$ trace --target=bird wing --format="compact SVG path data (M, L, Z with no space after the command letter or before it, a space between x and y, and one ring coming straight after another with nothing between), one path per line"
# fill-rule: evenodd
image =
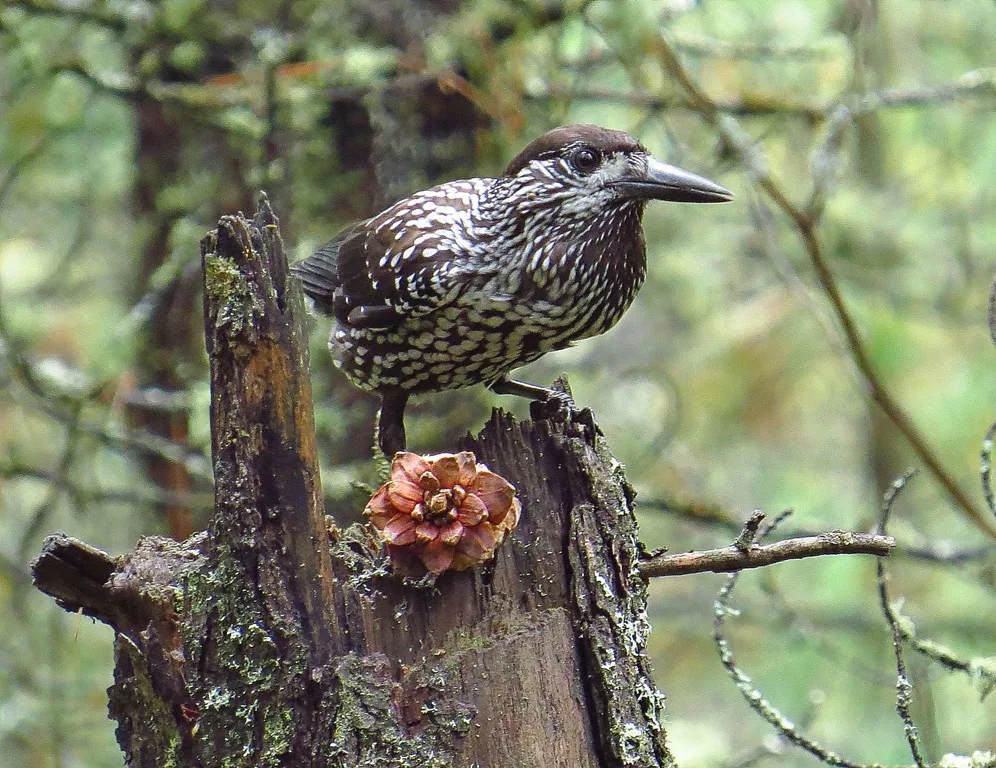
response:
M424 314L445 305L454 299L462 286L458 277L467 263L467 255L446 234L447 228L434 216L426 215L421 193L398 203L375 217L349 226L308 258L294 265L292 272L301 278L304 291L314 301L318 311L332 315L343 325L365 328L393 328L406 318Z

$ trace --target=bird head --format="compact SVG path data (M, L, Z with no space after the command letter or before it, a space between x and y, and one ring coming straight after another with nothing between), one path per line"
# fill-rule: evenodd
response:
M707 203L729 201L734 197L729 190L705 178L665 163L654 157L630 133L581 124L561 127L547 132L530 143L512 160L502 177L520 210L545 218L551 217L581 225L618 212L619 207L641 210L648 200Z

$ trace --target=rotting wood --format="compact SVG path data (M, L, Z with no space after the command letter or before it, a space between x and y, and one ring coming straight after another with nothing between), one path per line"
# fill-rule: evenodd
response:
M205 314L212 379L212 434L217 502L210 532L179 544L149 537L122 558L112 558L65 537L50 539L34 570L36 583L66 607L109 622L117 631L115 683L109 692L119 740L131 766L413 766L649 768L672 765L661 723L663 701L652 680L644 648L648 631L631 490L588 411L570 413L536 404L532 421L521 423L497 411L478 437L463 445L517 486L524 508L520 526L491 562L467 572L445 574L433 584L404 583L389 575L363 526L353 526L329 540L321 508L299 291L288 280L276 221L264 197L254 221L226 216L204 244Z

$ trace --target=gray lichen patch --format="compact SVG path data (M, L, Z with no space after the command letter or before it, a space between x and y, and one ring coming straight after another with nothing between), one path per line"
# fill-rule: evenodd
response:
M115 683L109 690L109 716L118 721L117 736L120 744L129 746L128 751L133 765L154 765L171 768L182 764L180 757L181 738L177 723L169 707L155 687L146 657L127 636L119 634L115 641L116 668Z
M336 529L331 552L333 560L340 565L348 576L348 587L358 593L372 597L376 596L376 580L390 576L390 563L381 551L381 544L376 534L369 525L354 524L342 530Z
M335 689L332 697L338 704L333 723L333 735L328 756L332 764L348 765L355 768L450 768L455 765L456 745L470 730L474 715L473 709L459 700L449 688L445 673L434 674L422 684L404 686L393 679L390 662L380 654L366 657L348 656L341 660L335 671Z
M294 719L295 699L302 695L310 672L300 644L292 641L294 634L287 625L273 630L259 606L259 600L241 567L227 551L215 552L211 566L187 577L184 610L180 625L190 667L201 672L190 679L189 691L199 713L195 750L204 764L244 768L284 765L295 740L296 726Z
M589 502L577 504L571 512L570 556L578 630L588 670L587 690L601 713L603 744L621 766L645 768L674 764L667 747L663 722L665 697L654 685L646 646L651 626L646 611L646 583L637 570L640 557L638 526L631 507L635 494L603 438L595 432L593 439L571 436L563 443L570 471L586 489Z

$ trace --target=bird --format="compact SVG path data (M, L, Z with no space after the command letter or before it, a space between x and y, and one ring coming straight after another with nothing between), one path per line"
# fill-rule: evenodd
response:
M356 387L381 396L376 442L387 458L406 448L404 412L410 397L483 383L493 392L544 401L570 398L562 392L510 378L513 369L611 329L631 305L647 275L646 244L641 223L646 204L653 200L694 203L728 202L734 196L727 188L657 159L630 133L586 124L561 126L540 135L514 157L501 175L450 181L408 196L370 218L348 225L328 243L292 267L315 311L335 319L328 344L335 364Z

